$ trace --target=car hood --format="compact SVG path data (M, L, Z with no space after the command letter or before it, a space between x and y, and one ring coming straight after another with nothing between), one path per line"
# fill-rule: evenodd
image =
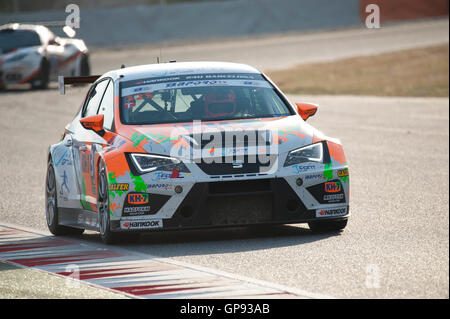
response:
M141 152L183 158L192 158L193 149L203 149L203 156L212 156L216 154L229 154L230 150L237 149L244 150L246 154L265 152L269 149L271 154L288 152L292 150L312 143L314 136L323 135L296 115L284 117L207 122L128 126L124 126L119 134L131 141L136 152ZM229 143L233 139L232 135L236 136L234 145ZM218 148L222 149L222 153L218 152Z

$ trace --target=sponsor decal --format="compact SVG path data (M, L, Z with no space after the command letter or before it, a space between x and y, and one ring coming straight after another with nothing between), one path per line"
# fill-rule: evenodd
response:
M18 81L22 80L22 74L18 73L8 73L5 75L5 79L8 81Z
M349 173L348 168L344 168L346 169L342 169L338 170L337 175L338 173L338 177L344 177L349 176Z
M136 81L136 80L127 81L123 83L123 87L127 87L146 84L165 83L169 82L186 81L193 81L217 79L224 80L224 79L241 80L263 80L262 76L258 74L248 73L207 73L192 74L192 70L177 70L176 73L185 72L185 74L175 74L175 72L170 72L166 71L162 72L153 72L151 78L144 79ZM199 69L199 71L204 71L203 69Z
M155 220L135 221L121 221L121 228L123 229L127 229L131 230L136 229L149 229L162 228L162 219L155 219Z
M114 184L110 184L109 186L109 190L112 191L128 191L129 187L129 184L127 183L116 183Z
M149 201L149 194L133 193L129 193L127 199L128 203L134 205L140 205L147 204Z
M65 188L68 194L70 191L70 190L68 186L68 179L65 169L62 176L61 174L62 183L61 184L60 191L60 195L63 195L64 191L63 192L64 188Z
M109 195L111 198L115 198L117 194L119 197L125 194L128 190L128 187L127 190L121 190L119 189L115 190L111 190L111 186L116 184L120 184L122 183L117 183L117 179L116 178L115 173L110 172L108 173L109 189ZM115 187L117 186L112 186Z
M140 206L136 207L125 207L123 211L123 212L132 216L138 215L142 215L151 211L151 207L149 206Z
M295 171L296 175L297 174L305 173L312 170L315 170L315 165L313 165L309 164L305 165L303 163L301 167L300 164L297 164L292 166Z
M323 200L329 202L327 203L339 202L343 200L344 198L344 194L340 193L342 194L323 195Z
M122 216L136 216L156 214L161 208L170 198L172 196L166 195L156 194L140 193L134 192L128 194L124 203L123 212ZM149 204L150 200L151 195L151 205Z
M344 187L338 179L336 179L331 181L322 183L307 187L307 189L316 200L321 204L337 203L337 202L341 203L345 203L345 198Z
M331 181L333 182L327 182L324 184L325 190L325 192L330 193L335 193L340 192L341 188L341 186L339 182Z
M207 80L201 80L181 81L161 83L156 83L151 85L147 85L122 89L122 96L125 97L126 104L132 99L128 100L126 99L136 93L144 93L171 88L190 88L194 87L217 86L244 86L266 88L270 88L270 84L264 80L252 80L254 81L232 79L222 80L213 80L209 79Z
M61 148L56 148L53 155L54 155L55 160L54 162L54 166L57 167L60 165L62 166L67 165L69 166L72 165L72 161L70 155L70 151L68 148L64 147L59 147Z
M72 160L68 157L63 158L60 162L60 165L63 166L68 165L66 166L71 166L72 164Z
M304 176L304 180L309 180L322 179L323 177L324 176L320 173L316 174L308 175Z
M182 178L186 177L190 175L190 173L185 173L175 169L170 172L160 171L155 172L153 176L152 177L152 181L156 181L165 180L169 179Z
M169 190L173 189L173 185L169 184L147 184L147 189L160 189Z
M135 92L140 92L144 90L145 89L147 89L147 87L139 87L137 88L136 88L132 91Z
M190 87L201 86L220 85L227 85L229 81L219 80L207 80L203 81L191 81L177 82L167 83L164 88L173 87Z
M347 215L347 207L341 207L343 208L329 209L322 209L316 210L316 216L317 218L326 217L330 217L343 216Z
M170 179L172 175L173 174L162 172L155 172L154 176L152 177L152 181L157 181L161 180Z

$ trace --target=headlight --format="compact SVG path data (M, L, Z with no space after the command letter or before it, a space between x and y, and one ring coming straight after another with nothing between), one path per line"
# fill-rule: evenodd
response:
M29 54L26 53L19 53L21 54L17 54L10 57L4 60L4 63L7 63L16 62L24 58Z
M190 172L186 166L179 160L175 158L155 155L145 154L130 154L137 169L142 173L146 173L158 170L163 171L168 171L177 170L181 172Z
M289 153L284 164L284 167L292 165L297 164L308 162L314 162L323 163L323 143L317 143L310 145L294 150Z

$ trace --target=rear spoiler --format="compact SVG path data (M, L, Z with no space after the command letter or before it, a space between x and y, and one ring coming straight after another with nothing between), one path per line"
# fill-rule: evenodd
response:
M58 85L60 94L64 95L65 93L65 85L68 84L74 84L91 83L95 82L100 76L101 75L93 75L91 76L82 76L70 77L58 76Z

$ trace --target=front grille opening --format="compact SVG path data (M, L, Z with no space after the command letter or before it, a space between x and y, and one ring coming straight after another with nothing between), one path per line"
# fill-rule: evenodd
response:
M297 210L299 208L300 204L298 200L291 199L287 201L286 208L289 210L287 211L293 212Z
M193 216L194 215L194 211L192 207L190 206L184 206L179 209L179 211L180 215L185 218L189 218Z
M211 221L213 225L240 225L257 223L270 221L272 217L273 197L262 194L260 195L237 196L225 197L209 197L207 200L207 209L210 215Z
M209 183L209 194L222 194L258 192L263 192L271 190L270 185L270 179L258 179L256 180L237 181L215 182Z

